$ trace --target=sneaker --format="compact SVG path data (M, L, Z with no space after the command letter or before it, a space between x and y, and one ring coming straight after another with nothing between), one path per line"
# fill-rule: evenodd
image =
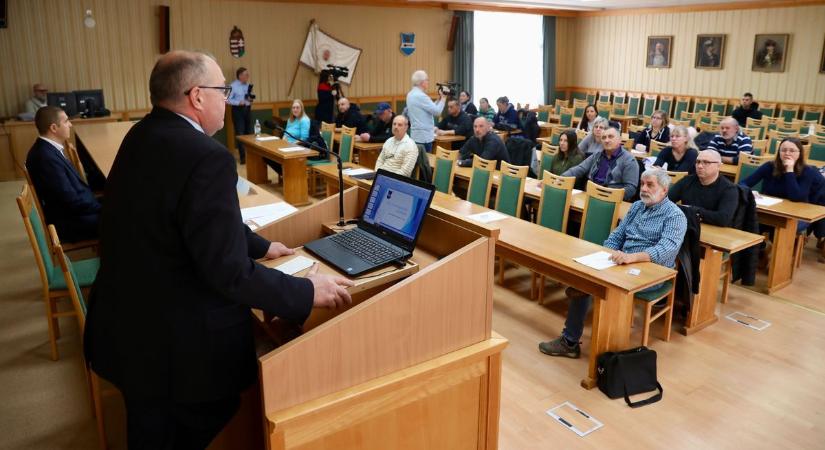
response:
M568 298L573 299L579 299L584 298L588 296L588 294L572 287L569 287L565 289L565 294Z
M552 356L563 356L571 358L579 358L581 352L579 342L572 346L569 346L564 338L560 336L552 341L542 342L539 345L539 350L543 353Z

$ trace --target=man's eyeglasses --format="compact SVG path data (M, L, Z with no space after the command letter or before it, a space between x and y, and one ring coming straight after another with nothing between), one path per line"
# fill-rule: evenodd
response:
M700 165L704 166L705 165L720 164L720 162L716 161L696 160L695 165L700 166Z
M202 89L214 89L222 91L224 99L228 98L232 90L231 86L195 86ZM182 93L187 96L191 93L191 92L194 87Z

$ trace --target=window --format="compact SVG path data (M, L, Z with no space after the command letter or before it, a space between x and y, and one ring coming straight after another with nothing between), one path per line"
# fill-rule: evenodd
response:
M543 19L542 15L475 11L474 16L474 85L473 100L477 105L480 98L486 97L494 109L497 97L507 96L513 105L529 103L533 107L542 103L544 99L543 66Z

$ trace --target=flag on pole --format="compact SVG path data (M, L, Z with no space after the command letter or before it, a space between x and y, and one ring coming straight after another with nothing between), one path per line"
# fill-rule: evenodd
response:
M317 73L331 65L347 67L349 70L349 74L346 78L340 77L338 81L349 85L355 72L355 69L362 50L351 46L344 43L323 32L315 22L310 27L300 58L300 62Z

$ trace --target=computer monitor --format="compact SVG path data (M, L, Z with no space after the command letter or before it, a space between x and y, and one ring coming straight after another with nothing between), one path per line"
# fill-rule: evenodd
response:
M75 94L70 92L51 92L47 94L47 105L52 106L56 106L64 110L65 113L70 117L77 115L77 106Z
M77 112L87 117L94 117L108 115L105 111L105 106L103 92L101 89L96 89L92 90L80 90L74 91L77 103Z

